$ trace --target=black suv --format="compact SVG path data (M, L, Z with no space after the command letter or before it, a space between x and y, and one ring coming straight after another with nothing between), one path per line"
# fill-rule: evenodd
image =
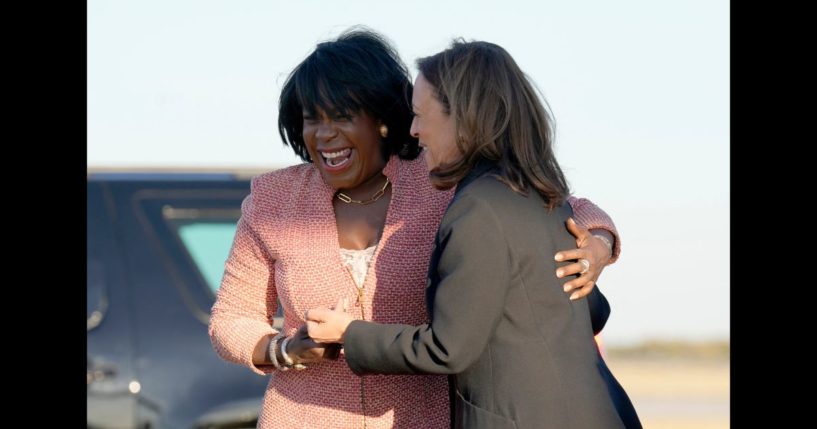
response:
M208 319L240 212L240 204L249 191L249 179L254 172L242 174L214 173L147 173L90 171L87 180L87 428L254 428L267 379L220 359L213 350L207 332ZM279 314L275 325L282 323Z

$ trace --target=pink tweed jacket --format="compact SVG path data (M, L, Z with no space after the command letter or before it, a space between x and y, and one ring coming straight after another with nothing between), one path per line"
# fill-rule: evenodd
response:
M225 360L246 366L260 374L271 374L258 421L258 428L364 428L370 429L385 428L449 428L448 388L445 375L368 375L361 377L351 372L342 355L338 361L325 360L302 371L276 371L272 366L254 366L251 353L262 336L275 333L270 324L276 311L276 299L280 299L285 315L283 331L290 336L304 323L304 311L319 306L333 306L340 297L347 297L350 303L357 302L357 289L350 274L341 262L332 199L334 194L313 164L302 164L263 174L253 179L250 194L242 204L242 214L225 268L224 275L211 315L209 333L215 350ZM392 182L392 195L383 232L365 280L362 306L350 305L350 311L358 317L383 323L421 324L427 322L424 294L428 264L436 231L454 191L436 191L429 182L423 156L411 162L391 157L383 172ZM586 227L602 227L617 234L611 219L588 200L570 198L576 221ZM615 254L619 252L620 241L617 236Z

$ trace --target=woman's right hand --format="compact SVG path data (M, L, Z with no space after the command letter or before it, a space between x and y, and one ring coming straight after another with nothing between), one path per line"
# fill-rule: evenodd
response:
M324 359L338 359L341 347L341 344L319 343L315 342L308 334L307 326L303 325L298 330L289 340L287 344L287 353L294 363L308 364L318 362Z
M354 320L350 314L346 312L347 306L347 300L341 297L334 309L322 307L311 309L306 312L304 317L308 328L308 333L317 343L342 343L345 332L350 323Z
M571 300L579 299L590 294L603 270L612 257L611 249L598 238L593 236L588 229L578 225L572 217L566 222L568 230L576 239L576 249L561 250L555 254L555 261L574 260L578 262L561 267L556 270L556 275L559 279L569 275L579 274L580 276L565 283L563 291L568 292L575 291L570 295ZM586 268L581 264L580 260L586 260Z

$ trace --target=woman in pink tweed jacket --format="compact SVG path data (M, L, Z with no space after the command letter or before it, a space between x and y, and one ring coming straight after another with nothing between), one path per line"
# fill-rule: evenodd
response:
M351 304L348 309L356 318L384 323L418 325L428 321L423 295L433 238L454 190L443 192L433 189L416 139L410 136L412 86L406 68L391 47L376 34L360 30L343 33L336 41L322 43L290 75L281 94L279 124L282 137L306 163L260 175L252 180L251 193L245 201L216 302L212 308L209 332L215 350L223 359L245 366L259 374L271 374L258 422L258 428L449 428L448 386L445 375L354 375L335 347L313 343L306 334L303 315L310 308L331 305L345 296ZM577 262L562 268L559 277L585 272L569 283L579 298L590 292L604 265L614 262L620 248L614 225L607 215L587 199L569 199L580 227L571 226L580 248L560 252L565 259L587 259L589 270ZM286 315L281 333L270 325L279 299ZM343 249L352 249L353 258L343 260ZM606 240L593 238L592 233L607 236ZM612 253L604 241L614 241Z

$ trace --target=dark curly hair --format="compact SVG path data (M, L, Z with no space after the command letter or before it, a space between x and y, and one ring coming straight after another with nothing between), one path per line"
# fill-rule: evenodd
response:
M280 96L279 107L278 129L284 144L290 146L297 155L306 162L312 162L303 139L303 111L314 116L318 110L334 114L347 115L364 111L376 121L380 121L389 128L388 136L383 139L383 158L395 153L403 159L415 159L419 153L418 140L409 134L412 118L411 100L413 87L406 66L384 37L366 28L353 27L340 35L336 40L319 43L314 51L293 70L286 80Z

